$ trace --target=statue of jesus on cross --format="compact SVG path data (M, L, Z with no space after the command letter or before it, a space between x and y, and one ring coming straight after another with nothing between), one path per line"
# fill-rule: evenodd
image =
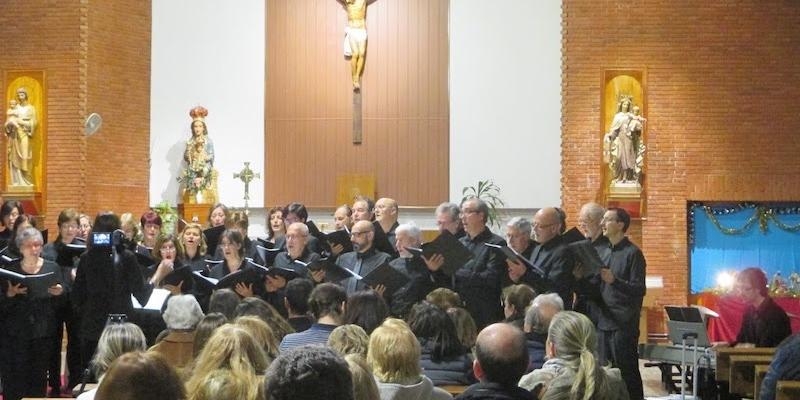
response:
M344 5L347 13L347 25L345 28L345 35L343 47L345 56L350 57L351 69L351 74L354 91L360 91L360 78L363 72L365 60L367 43L366 16L367 6L376 0L336 0Z

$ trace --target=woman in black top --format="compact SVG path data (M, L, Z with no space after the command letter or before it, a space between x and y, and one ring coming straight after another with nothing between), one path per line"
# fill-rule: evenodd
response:
M43 243L41 234L36 228L28 227L21 230L16 239L16 243L21 253L21 258L12 264L8 270L24 275L50 274L52 286L39 288L21 283L15 284L8 280L4 280L0 289L0 341L2 348L0 359L2 363L4 394L5 400L17 400L23 397L44 397L46 393L46 373L52 348L51 343L56 333L55 309L64 291L60 267L54 263L40 257Z
M22 205L19 201L13 200L7 200L0 207L0 249L5 247L13 240L13 234L12 232L14 223L17 217L24 212Z

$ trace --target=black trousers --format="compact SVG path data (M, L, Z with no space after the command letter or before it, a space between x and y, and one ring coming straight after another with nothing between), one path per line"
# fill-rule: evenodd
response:
M609 361L613 367L619 368L623 379L627 388L631 400L641 400L644 398L643 393L643 386L639 368L638 342L639 332L638 326L634 326L629 329L624 329L608 331L598 329L598 351L600 358L600 362L605 366ZM637 319L634 323L639 323Z
M46 397L47 371L53 337L49 337L32 339L24 337L4 337L2 345L2 362L3 392L4 400L18 400L24 397Z
M52 344L53 348L49 364L48 383L50 387L57 388L61 385L60 377L61 361L61 348L64 330L61 329L62 325L66 327L67 337L66 360L67 373L69 378L67 384L69 390L80 382L82 371L81 366L80 339L78 336L78 330L80 325L78 319L78 314L74 313L69 303L58 309L56 313L56 323L59 328Z

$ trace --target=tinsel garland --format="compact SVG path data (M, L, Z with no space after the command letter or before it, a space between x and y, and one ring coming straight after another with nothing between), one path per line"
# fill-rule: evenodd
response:
M760 231L765 234L768 229L768 224L770 220L780 229L789 232L795 233L800 232L800 223L792 225L787 224L779 220L779 215L796 215L800 214L800 206L782 207L766 205L748 202L740 203L734 206L720 207L715 207L704 204L700 202L689 203L688 212L688 219L687 223L688 237L690 245L694 243L694 227L695 209L702 208L714 226L721 232L728 235L739 235L749 231L756 222L758 222ZM754 210L753 215L749 217L741 227L726 227L719 221L718 216L737 213L749 209Z

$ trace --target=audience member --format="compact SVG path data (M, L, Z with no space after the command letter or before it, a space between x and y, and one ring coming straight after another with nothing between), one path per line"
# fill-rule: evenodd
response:
M307 330L313 324L313 320L309 314L308 301L310 294L314 287L313 281L305 278L298 278L288 282L285 290L284 305L287 311L288 318L288 322L296 332L301 332Z
M365 330L368 335L389 316L389 312L388 307L382 296L372 289L358 291L348 296L347 305L343 322L349 324L355 324L360 326Z
M531 400L535 398L531 393L516 384L524 373L528 364L528 356L525 346L525 340L523 332L512 325L503 323L495 323L484 328L478 335L475 348L476 359L473 364L473 371L479 383L472 385L455 399L465 400L484 399L508 399Z
M331 349L323 346L307 345L289 349L281 353L277 359L272 363L266 373L265 390L267 400L354 400L352 377L347 364L341 356Z
M192 361L196 326L204 316L199 304L193 295L180 295L170 297L162 317L167 327L166 334L149 350L161 353L170 364L174 368L179 372Z
M468 350L460 341L454 324L445 311L427 302L423 301L415 305L409 315L408 323L411 330L420 342L421 348L421 356L420 363L424 375L431 379L436 386L447 385L467 385L475 382L472 373L472 359L469 355Z
M459 294L448 288L441 287L432 291L426 295L425 300L430 303L435 305L444 310L447 310L454 307L463 307L463 303L459 295Z
M371 369L366 360L364 355L356 354L345 354L344 358L348 365L352 376L354 396L354 400L377 400L381 398L379 390L374 376Z
M195 332L195 336L193 346L193 357L195 360L205 346L208 340L217 328L229 322L228 319L223 314L216 312L209 313L204 316L197 325Z
M410 398L422 400L433 399L451 399L451 395L442 389L435 387L430 379L422 374L420 366L421 349L417 339L405 323L401 320L389 318L371 334L367 358L368 363L372 368L382 400L408 399Z
M553 318L548 333L547 362L540 368L521 378L520 385L542 399L616 399L623 400L629 398L625 385L621 378L619 369L613 368L604 368L592 352L598 345L594 325L585 315L572 311L558 312Z
M188 400L262 400L264 397L262 392L263 388L262 378L248 374L244 374L225 369L212 371L193 391L188 393Z
M212 313L216 312L224 315L228 321L232 321L236 315L236 309L241 300L238 294L231 289L224 288L226 289L219 289L214 291L210 298L208 313Z
M270 326L260 318L255 316L240 316L234 321L234 325L241 327L251 334L256 341L258 345L260 345L264 351L268 362L272 361L277 357L278 353L279 340Z
M343 356L350 354L356 354L366 358L369 340L369 336L362 327L354 324L347 324L336 327L331 333L327 341L327 345Z
M139 400L143 399L180 400L186 399L185 389L177 373L160 354L149 352L130 352L119 357L111 364L103 380L99 385L95 396L95 400Z
M455 325L457 334L460 341L466 349L473 349L475 345L478 333L476 325L468 311L461 307L452 307L447 309L447 313Z
M761 384L760 395L757 397L762 400L774 400L776 395L776 385L778 380L800 380L800 362L796 362L800 357L800 333L796 333L783 341L776 350L773 359Z
M113 323L106 326L102 333L98 342L97 352L92 360L91 365L94 374L101 383L104 376L112 362L124 354L130 352L146 350L146 339L144 334L140 328L136 325L131 323ZM76 398L79 400L91 400L95 398L97 387L81 394Z
M314 288L310 295L308 303L312 314L316 321L308 330L301 332L289 334L284 337L280 344L280 351L283 352L295 347L311 344L325 344L332 330L342 323L347 297L343 287L330 283L323 283Z
M557 313L563 310L563 300L555 293L540 294L532 301L530 307L526 310L523 330L526 336L526 344L529 355L529 365L526 372L541 368L545 360L545 352L547 335L552 317Z
M536 294L532 288L524 284L514 284L503 289L502 296L504 308L504 314L505 318L504 322L509 323L521 329L523 328L526 309L534 298Z
M257 316L270 326L279 341L286 335L295 332L290 324L268 303L260 298L250 297L242 300L237 306L235 313L236 317L247 316Z

